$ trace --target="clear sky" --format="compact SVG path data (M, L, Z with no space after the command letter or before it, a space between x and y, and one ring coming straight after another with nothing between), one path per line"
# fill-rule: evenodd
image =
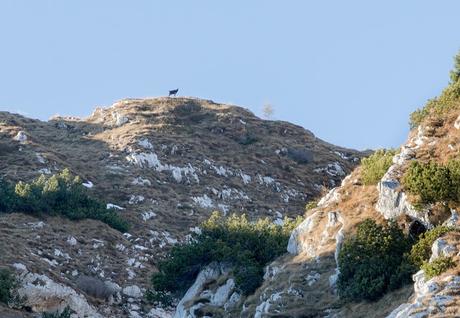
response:
M0 0L0 109L21 113L34 118L46 119L55 114L88 116L96 106L107 106L122 98L160 96L177 87L180 95L201 97L241 105L260 115L264 103L271 103L275 110L274 118L300 124L328 142L357 149L399 146L407 138L409 113L437 94L447 83L454 56L460 47L459 22L460 0L387 0L383 1L355 0L280 1L262 0L205 1L199 0L86 0L70 1Z

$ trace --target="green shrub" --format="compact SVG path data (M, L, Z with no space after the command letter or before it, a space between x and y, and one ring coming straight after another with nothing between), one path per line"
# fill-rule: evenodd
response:
M300 222L301 218L294 220L285 219L283 226L275 225L268 219L261 219L255 222L250 222L245 215L232 215L226 218L221 216L218 212L214 212L209 219L202 224L201 234L196 234L191 242L177 245L173 247L168 256L158 263L159 272L152 275L152 288L148 294L148 300L160 302L167 305L173 297L180 297L193 282L201 269L213 262L225 263L232 267L236 285L244 294L250 294L259 286L263 278L263 267L268 263L285 252L285 248L292 230Z
M449 169L447 167L440 165L433 161L426 163L421 163L417 161L413 161L407 170L402 180L403 185L406 191L419 197L419 203L426 204L449 200L452 196L452 186Z
M393 221L386 226L379 225L373 220L367 219L358 225L357 232L355 236L345 241L339 255L338 259L340 271L337 284L338 290L340 297L350 300L376 300L389 290L397 288L406 283L410 282L410 275L413 269L407 262L405 255L409 250L412 242Z
M396 154L396 150L386 150L382 149L378 150L370 156L361 160L362 168L362 180L365 185L374 185L378 183L391 165L393 156Z
M460 160L449 160L446 166L449 171L451 189L450 190L450 199L456 202L460 202Z
M72 314L70 307L66 307L61 313L57 312L51 313L44 313L42 314L42 318L70 318Z
M77 176L73 176L67 168L60 173L49 177L42 175L36 179L29 183L21 182L17 183L14 188L5 181L1 181L0 186L0 212L21 212L38 215L42 214L53 215L62 215L71 219L76 220L87 218L99 220L122 232L126 232L128 228L127 222L120 217L113 209L107 209L105 205L100 201L89 196L86 189L82 184L81 179Z
M306 204L306 208L305 206L306 211L311 210L317 207L318 205L318 200L314 200L309 202Z
M412 264L417 268L421 267L423 263L428 261L431 255L431 249L434 241L443 235L449 232L454 230L453 228L444 226L438 226L420 235L419 240L412 247L409 255L409 259Z
M440 96L429 100L424 107L413 112L410 116L410 128L412 129L420 125L424 119L431 115L439 117L453 109L460 108L460 102L459 100L460 96L460 81L458 80L460 76L460 52L454 57L454 69L450 73L450 77L451 81L449 85L444 89Z
M453 261L452 257L439 257L437 258L431 262L424 262L421 267L424 271L426 279L430 279L435 276L437 276L441 274L450 268L454 267L457 264Z
M413 129L419 126L422 122L429 114L429 109L428 107L424 107L419 109L418 109L411 113L409 123L410 129Z
M413 161L403 176L402 183L407 192L417 196L417 204L426 204L440 202L460 202L460 160L451 160L445 165L441 165L433 161L426 163L421 163L417 161Z
M433 116L440 117L454 109L460 108L460 81L455 81L457 82L453 82L444 89L440 96L429 100L424 107L413 112L410 116L410 128L412 129L416 127L421 124L423 120L429 116Z
M14 187L13 187L6 181L0 178L0 211L8 211L12 210L16 200L15 192Z
M0 269L0 301L1 303L8 304L14 298L13 293L14 288L16 288L18 284L16 277L14 275L9 269L3 268L4 269Z
M450 73L451 84L452 83L457 83L460 77L460 51L454 58L454 68Z

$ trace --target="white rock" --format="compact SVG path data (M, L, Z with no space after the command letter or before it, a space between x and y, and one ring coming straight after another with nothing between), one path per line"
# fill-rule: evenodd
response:
M142 177L138 177L136 178L132 181L133 186L134 185L149 186L151 186L152 185L150 180L141 178Z
M155 212L151 211L146 211L148 212L144 212L141 214L142 216L143 221L147 221L157 216L157 214Z
M234 292L230 297L228 301L224 304L224 310L226 310L226 311L230 308L234 307L240 300L241 299L241 295L237 292Z
M251 176L248 175L243 173L244 172L240 172L240 175L244 184L249 184L251 181L252 180Z
M46 162L46 161L42 154L38 153L36 153L36 157L38 162L42 164L45 164Z
M432 246L432 254L430 258L429 262L431 262L438 258L442 256L446 257L455 255L457 251L457 249L451 245L449 245L443 238L439 238L434 241L434 242Z
M108 203L107 205L107 209L113 209L124 210L125 208L119 206L111 203Z
M339 162L334 162L329 164L325 167L313 169L315 170L313 171L317 173L326 172L329 176L334 177L339 176L343 176L346 174Z
M27 134L23 131L19 131L15 137L13 138L15 141L19 141L22 145L23 144L28 140Z
M336 266L335 273L329 277L329 282L331 287L335 287L337 281L340 273L339 262L338 257L339 259L339 254L343 244L344 238L344 229L345 223L340 213L341 212L334 212L335 214L336 215L332 218L335 219L337 223L338 222L342 224L341 227L337 233L335 238L336 240L336 249L334 255L335 260L336 262Z
M223 272L222 268L217 264L213 263L204 268L198 275L193 285L188 289L186 293L180 301L177 306L175 311L174 318L178 318L189 317L189 314L192 314L197 307L186 308L185 305L200 294L204 287L206 283L212 280L216 280Z
M144 201L145 200L144 196L140 195L131 195L129 199L129 202L127 203L131 204L131 205L140 203Z
M278 292L273 294L269 296L269 298L261 303L256 307L256 311L254 317L255 318L261 318L267 316L264 314L268 314L271 306L273 302L275 302L281 299L282 292Z
M199 235L202 234L202 230L198 227L193 227L189 228L191 230L189 231Z
M147 138L144 138L138 141L138 145L146 149L150 149L150 150L154 148L153 146Z
M88 181L81 184L87 188L93 188L94 184L90 181Z
M42 168L38 170L38 173L43 174L44 174L48 175L52 173L50 169L48 168Z
M20 263L14 263L12 266L17 270L23 272L27 272L27 268L24 264Z
M75 246L77 243L77 241L75 237L71 236L70 235L67 239L66 243L72 246Z
M41 275L32 273L28 273L20 277L20 288L18 289L18 293L21 297L25 297L25 306L29 307L34 312L47 312L62 311L68 306L77 313L75 317L82 318L86 317L103 318L87 301L83 295L79 294L73 289L67 286L55 282L45 275Z
M129 297L136 298L141 298L143 294L142 293L141 289L136 285L133 285L123 288L123 294Z
M196 169L190 164L184 167L179 167L167 164L163 165L156 154L151 152L149 153L133 153L125 157L129 162L142 168L152 168L159 172L166 171L171 172L174 179L178 183L182 182L184 176L189 182L193 180L194 182L199 183L199 178Z
M215 306L223 306L225 302L226 303L229 298L235 287L235 283L233 279L229 278L224 285L218 287L211 299L211 304Z
M26 224L31 227L33 229L40 229L44 227L45 225L46 224L42 221L38 221L40 222L31 222Z
M281 272L281 268L277 266L267 265L264 271L264 277L263 275L264 280L273 279L277 274Z
M117 283L110 281L105 281L104 283L107 288L114 294L122 291L122 289Z
M460 114L455 121L454 123L454 127L457 129L460 129Z
M443 225L452 227L457 225L458 219L459 221L459 216L456 210L455 209L451 209L451 217L447 220L445 221Z
M321 198L317 205L319 207L326 207L334 203L338 202L340 198L340 193L337 191L340 189L336 188L332 188L327 194Z
M203 208L210 208L214 207L214 205L211 199L205 194L202 196L196 197L192 197L192 200L199 206Z
M162 308L152 308L148 314L147 315L148 318L172 318L172 313L168 312Z
M128 122L129 121L128 117L122 115L117 112L112 112L112 116L115 122L116 127L117 126L120 126Z
M319 280L321 276L320 274L316 272L311 272L313 273L308 274L306 278L306 279L308 286L312 286L314 284Z
M406 147L402 147L401 152L393 157L393 163L378 184L377 187L379 194L378 200L375 209L379 212L387 219L392 219L404 214L408 215L424 224L427 228L432 227L428 217L428 211L424 210L418 211L410 204L405 193L400 190L400 184L397 179L399 176L399 171L403 165L414 157L414 153L412 149Z
M290 236L289 243L288 241L287 251L291 254L296 255L309 250L309 246L307 246L302 242L302 238L310 233L314 228L316 224L316 217L318 216L318 212L316 212L308 217L294 229ZM314 256L313 254L309 256Z

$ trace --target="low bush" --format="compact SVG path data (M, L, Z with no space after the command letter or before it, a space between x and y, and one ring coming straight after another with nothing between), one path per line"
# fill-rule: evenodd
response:
M427 104L422 108L415 111L410 115L410 125L411 129L415 128L423 122L428 116L441 117L452 110L456 109L460 107L460 81L456 81L447 86L442 92L440 96L433 99L428 100Z
M358 225L356 235L345 241L339 255L339 264L340 272L338 280L338 290L340 297L349 300L376 300L388 291L396 289L403 285L411 282L411 275L421 268L425 270L426 275L430 278L439 274L454 265L452 259L438 258L439 260L428 263L432 253L431 249L435 240L446 233L455 229L444 226L439 226L420 235L417 241L403 233L396 223L390 221L388 225L384 226L376 224L373 220L368 219Z
M459 81L460 77L460 51L454 58L454 68L455 69L451 70L450 75L451 83L455 83Z
M412 195L416 196L417 200L416 204L425 204L441 202L447 203L450 202L460 202L460 160L450 160L445 166L432 161L426 163L422 163L418 161L413 161L405 173L402 179L402 183L406 191Z
M397 152L394 150L388 150L380 149L375 152L370 156L361 160L362 170L362 180L365 185L374 185L378 183L391 165L393 157Z
M226 264L232 267L237 288L244 294L250 294L259 286L263 279L263 267L278 256L284 253L291 231L300 222L301 218L294 220L285 219L283 226L273 224L269 219L261 219L255 222L250 222L245 215L232 215L226 218L215 211L208 220L203 223L201 233L194 236L190 243L185 243L174 246L168 256L158 263L159 272L152 275L152 288L148 293L148 299L168 305L172 297L180 297L194 281L198 273L206 266L214 262Z
M367 219L358 225L357 232L355 236L345 241L339 255L339 264L340 272L337 284L338 290L340 297L350 300L375 300L382 296L385 292L397 288L406 283L410 282L411 277L412 267L407 263L405 255L410 249L412 242L410 238L405 235L395 222L391 222L385 226L379 225L371 219Z
M426 262L430 259L432 251L432 246L435 240L454 229L450 227L444 226L438 226L420 235L418 241L412 246L410 251L409 258L410 262L417 268L419 268Z
M66 307L62 312L46 313L42 313L42 318L70 318L72 314L70 307Z
M430 279L441 274L450 268L454 267L457 264L453 261L452 257L439 257L437 258L431 262L425 262L421 267L424 271L426 279Z
M311 200L313 201L309 201L306 205L305 209L307 210L305 211L311 210L317 207L318 205L318 200Z
M62 215L71 219L76 220L88 218L99 220L122 232L126 232L128 228L127 222L120 217L113 209L107 209L105 204L98 200L90 197L78 176L73 176L67 168L60 173L52 176L42 175L30 183L26 183L21 181L13 187L4 180L0 181L0 212L21 212L38 215L44 214L53 215Z
M6 304L8 304L14 297L13 292L16 287L17 287L18 283L16 278L12 272L9 269L3 268L1 269L0 270L0 302Z
M310 150L306 149L302 149L288 148L287 152L287 156L294 161L299 164L306 164L312 161L313 159L313 154Z
M418 161L413 161L403 176L402 183L406 191L414 195L418 196L418 203L424 204L445 201L451 199L452 185L449 170L448 168L433 161L426 163L422 163Z
M450 74L451 81L449 85L443 90L440 96L433 99L428 100L425 106L413 112L410 116L410 120L409 124L411 129L412 129L418 126L429 116L433 116L440 117L452 110L460 107L460 83L459 79L460 71L460 52L455 58L455 64L453 69Z

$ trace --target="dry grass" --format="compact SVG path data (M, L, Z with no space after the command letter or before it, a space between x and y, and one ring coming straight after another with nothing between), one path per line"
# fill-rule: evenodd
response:
M13 181L30 180L38 176L38 169L49 168L52 172L68 167L75 174L94 183L91 194L103 200L126 208L122 213L132 225L130 232L133 236L129 241L102 223L89 220L75 222L58 218L47 218L45 228L32 230L26 223L40 221L30 216L16 214L0 216L0 246L5 252L0 265L21 262L34 272L45 273L56 281L73 285L72 270L91 276L97 274L90 271L99 263L97 271L101 270L120 285L132 284L147 287L157 259L167 251L170 245L161 248L163 232L168 232L171 237L181 240L195 226L208 217L213 209L204 209L196 206L190 197L206 194L216 202L228 205L231 212L246 212L251 218L268 217L275 218L275 210L289 216L303 214L305 203L319 195L318 185L339 184L343 176L330 177L326 172L317 173L313 170L338 161L347 174L357 165L355 161L341 158L333 152L339 151L350 157L362 158L363 153L331 145L317 138L310 132L298 126L284 122L261 120L245 109L204 100L181 98L157 98L153 99L121 101L110 108L97 110L86 119L57 117L47 123L0 111L0 174ZM170 173L140 168L129 164L125 157L132 151L150 151L141 148L137 143L140 138L148 138L154 146L154 150L163 164L185 167L189 164L204 172L199 175L200 183L175 182ZM275 187L258 184L257 175L273 177L283 189L296 191L302 195L285 202ZM310 163L298 162L276 152L282 148L310 150L313 155ZM223 200L212 194L211 188L221 190L226 187L236 189L248 195L250 200ZM224 166L236 172L234 176L221 177L203 163L204 159L210 159L217 167ZM145 257L142 261L143 268L130 268L137 274L134 279L128 280L127 259ZM21 145L12 139L21 129L28 134L28 141ZM131 183L136 176L150 180L152 186L136 186ZM113 113L128 117L129 122L116 127ZM128 202L131 195L141 195L146 199L142 202L131 206ZM53 255L55 248L69 254L71 261L66 261ZM257 142L245 145L238 142L246 135L256 136ZM68 235L78 238L78 248L65 244ZM157 216L147 221L142 220L141 213L152 210ZM252 177L251 184L244 184L239 174L240 170ZM50 267L42 258L59 259L59 265ZM94 239L104 241L104 247L93 249ZM127 247L123 252L115 248L119 242ZM37 160L37 152L47 161L43 164ZM135 249L135 245L147 247L146 251ZM159 233L160 239L156 239L151 230Z

